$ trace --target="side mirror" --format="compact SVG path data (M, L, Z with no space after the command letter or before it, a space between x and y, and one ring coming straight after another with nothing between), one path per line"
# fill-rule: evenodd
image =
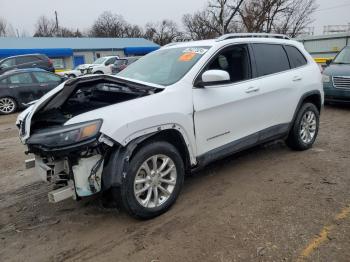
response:
M230 77L229 73L223 70L206 70L202 75L202 80L199 84L203 87L206 86L222 84L228 83L230 81Z
M328 59L327 61L326 59L326 65L329 66L333 60L332 59Z

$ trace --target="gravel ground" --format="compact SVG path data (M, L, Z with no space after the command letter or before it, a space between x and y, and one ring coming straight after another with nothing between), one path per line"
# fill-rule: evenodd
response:
M25 148L19 142L14 124L16 115L0 117L0 261L218 261L222 262L237 261L350 261L350 107L327 106L322 113L319 137L311 150L300 152L291 151L281 141L247 151L212 164L202 171L187 178L181 195L171 210L160 217L147 221L138 221L115 209L103 209L98 199L91 198L78 202L70 200L51 205L47 200L48 185L39 181L33 173L24 170L24 160L29 157L23 154Z

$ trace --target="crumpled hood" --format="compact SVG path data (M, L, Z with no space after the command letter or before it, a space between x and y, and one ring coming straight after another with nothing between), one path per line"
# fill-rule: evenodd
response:
M34 114L39 111L45 106L55 100L61 95L60 93L70 88L74 88L74 83L81 81L94 81L100 79L119 81L127 81L143 85L147 84L149 88L165 89L163 87L139 81L130 81L130 79L118 78L114 76L100 75L85 76L69 80L61 84L46 94L33 105L28 108L19 115L17 119L16 124L21 126L21 129L27 131L19 136L23 144L30 136L31 121ZM139 113L142 119L142 109L137 101L147 98L152 96L147 96L124 102L111 105L98 109L93 110L76 116L67 121L64 125L67 125L82 122L86 119L89 121L96 119L105 119L104 123L101 130L103 133L104 129L107 134L111 127L110 125L114 125L115 130L116 119L120 119L119 123L126 121L122 121L127 115ZM22 128L23 124L25 128Z

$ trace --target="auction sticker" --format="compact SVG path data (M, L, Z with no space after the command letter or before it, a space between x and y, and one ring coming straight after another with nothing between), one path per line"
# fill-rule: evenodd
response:
M194 53L202 55L208 51L208 49L202 48L190 47L192 48L187 48L182 52L185 53Z
M192 52L188 52L183 54L179 57L179 61L186 62L191 61L196 55L196 53Z

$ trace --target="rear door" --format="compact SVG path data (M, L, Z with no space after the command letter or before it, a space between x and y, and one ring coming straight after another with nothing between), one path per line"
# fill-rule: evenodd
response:
M33 56L29 55L27 56L22 56L16 57L16 62L17 68L21 69L26 68L33 68L38 67L39 60Z
M283 46L279 44L253 43L252 46L254 53L260 87L260 91L261 103L256 105L261 109L256 113L260 115L259 125L261 130L273 127L277 127L277 130L267 130L266 136L273 135L273 131L278 131L278 127L288 130L288 125L292 119L295 109L295 104L298 99L299 101L299 93L296 84L300 79L291 69L287 54Z
M39 94L33 79L29 72L22 72L24 73L19 73L9 76L7 82L8 80L8 87L14 95L16 100L20 103L27 103L37 99Z
M35 80L38 84L37 89L38 89L39 97L43 96L45 94L51 90L59 85L62 81L62 79L58 76L54 74L48 72L42 71L43 72L39 71L35 72L32 72L33 75Z

